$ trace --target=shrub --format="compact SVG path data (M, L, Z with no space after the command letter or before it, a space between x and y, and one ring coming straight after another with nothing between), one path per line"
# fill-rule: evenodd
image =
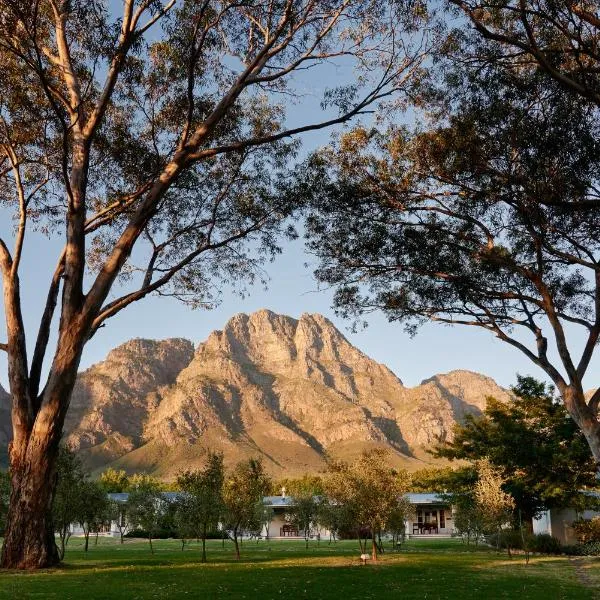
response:
M530 551L545 554L560 554L563 550L561 543L558 539L549 534L541 533L543 534L528 534L526 538L527 547Z
M600 517L595 517L591 519L579 519L573 523L573 528L580 544L586 544L590 542L600 542Z
M568 545L562 547L562 551L565 555L572 556L600 556L600 542L589 542L584 544Z
M488 536L487 540L489 544L495 547L503 549L520 550L544 554L559 554L564 551L559 540L548 534L532 534L528 532L522 532L518 529L505 529L498 533Z

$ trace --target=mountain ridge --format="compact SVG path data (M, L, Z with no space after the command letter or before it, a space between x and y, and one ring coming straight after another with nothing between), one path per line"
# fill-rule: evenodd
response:
M321 470L329 457L349 459L368 447L388 447L394 463L414 469L433 461L426 451L439 439L450 439L455 422L462 422L466 414L479 414L485 406L485 397L492 395L506 401L510 395L490 378L464 369L436 375L411 388L405 386L397 375L356 348L323 315L304 313L297 319L264 309L251 314L239 313L195 347L189 340L174 338L160 341L135 338L110 351L104 361L94 364L79 375L65 425L65 438L92 468L100 469L110 465L131 471L144 470L169 479L182 469L202 465L208 449L222 450L228 463L250 456L261 456L271 473L291 475ZM2 441L2 418L0 412L0 445Z

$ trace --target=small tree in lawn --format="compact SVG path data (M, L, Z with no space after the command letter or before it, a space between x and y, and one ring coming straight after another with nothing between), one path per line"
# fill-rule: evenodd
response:
M257 506L268 492L271 484L270 479L265 472L261 461L252 458L239 464L226 476L223 487L224 519L224 526L233 541L235 546L236 558L240 559L239 538L240 534L256 520Z
M97 534L102 526L109 517L109 512L110 502L105 491L100 484L94 481L86 480L82 480L79 490L79 496L78 521L83 528L85 541L84 550L87 553L89 545L89 536L93 531Z
M60 544L58 551L61 561L64 557L66 545L71 534L71 524L77 522L81 509L82 491L87 475L79 459L69 448L61 447L59 451L57 466L57 484L52 509L54 526L59 536Z
M414 508L407 497L403 496L398 498L397 504L391 511L388 516L386 527L386 531L392 535L392 547L395 549L404 541L406 533L406 521L414 515Z
M399 500L409 488L409 478L406 472L397 473L387 465L388 452L382 449L375 449L369 452L364 452L360 458L352 464L337 462L330 465L326 488L330 501L345 507L348 515L353 521L358 534L362 553L366 552L366 539L364 546L361 540L361 530L369 530L372 543L372 559L377 560L378 539L392 513L398 506Z
M293 497L293 502L288 514L291 523L296 526L298 530L302 530L305 541L305 547L308 549L309 540L313 535L319 521L320 514L320 506L321 500L308 491L297 495Z
M481 515L485 533L489 534L497 533L499 546L501 529L512 519L513 511L515 505L512 496L504 491L502 487L505 481L498 469L494 468L487 459L479 460L477 465L478 479L474 489L476 506Z
M128 514L133 525L143 530L147 535L152 555L154 552L152 542L153 536L160 527L161 523L166 507L166 502L162 495L160 484L156 481L149 478L145 478L129 493L128 504Z
M202 540L202 562L206 562L206 536L208 531L216 528L223 510L223 493L224 472L223 455L219 453L209 453L205 468L197 471L187 471L180 474L177 479L177 483L184 495L176 510L177 527L181 529L182 533L187 532Z
M124 536L127 532L129 528L128 502L125 502L109 499L108 513L110 521L114 521L119 532L120 538L120 543L123 544L124 540Z
M270 530L270 526L274 518L275 514L273 508L264 504L265 503L261 502L257 505L257 519L259 523L260 527L260 532L265 531L265 536L268 541L270 536L269 532Z

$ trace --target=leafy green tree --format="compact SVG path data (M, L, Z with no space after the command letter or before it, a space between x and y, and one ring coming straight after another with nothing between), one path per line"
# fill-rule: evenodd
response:
M0 351L7 352L13 423L11 466L13 491L1 561L2 567L37 568L58 562L48 511L53 496L56 455L84 347L99 329L128 306L154 293L173 296L193 306L212 307L229 284L238 292L261 275L261 264L279 251L280 236L295 235L286 219L297 206L283 191L298 147L292 137L346 122L410 85L428 44L415 26L424 13L407 2L372 0L289 0L272 2L225 0L124 0L120 3L103 0L1 0L0 5L0 189L5 224L0 237L0 264L7 339L0 342ZM332 61L361 71L354 82L323 91L324 112L308 111L292 125L287 122L282 99L307 88L293 76ZM25 278L23 257L34 230L59 239L55 266L44 276L37 263L30 275L36 283L34 296L47 298L39 327L27 332L23 318L21 279ZM38 287L48 280L47 292Z
M292 504L288 511L287 516L290 522L297 527L298 530L303 532L306 550L309 546L309 540L318 528L320 519L320 512L321 498L317 497L309 490L309 491L292 496Z
M600 141L597 109L580 96L569 92L541 68L506 69L500 61L479 62L461 59L467 51L460 43L447 45L457 55L439 62L438 80L430 95L420 96L418 102L427 102L427 119L413 127L356 128L310 161L299 191L311 190L315 209L308 222L309 249L322 258L316 274L321 281L336 288L335 306L342 315L356 317L380 308L392 322L402 322L411 334L425 321L483 329L519 351L544 372L554 384L566 408L586 438L596 462L600 465L600 390L588 399L583 387L600 335L600 210L579 210L579 206L598 206L597 175L600 169Z
M130 481L127 473L123 470L116 470L110 467L99 475L99 483L107 493L118 493L127 492L130 485Z
M478 0L450 0L449 4L458 8L473 26L471 37L480 36L488 42L483 48L488 52L482 52L472 58L482 63L487 60L493 60L504 65L506 69L517 68L524 70L541 69L573 94L580 96L592 104L600 106L600 78L598 74L600 35L600 25L597 2L558 2L554 0L537 0L533 2L497 0L482 2ZM577 49L576 60L573 60L573 48ZM598 208L597 202L591 206Z
M545 509L569 506L583 508L586 498L583 489L597 486L596 465L584 436L570 417L563 404L546 385L530 377L518 377L517 385L512 388L513 397L511 402L501 402L489 398L483 416L467 416L464 423L455 427L453 440L439 446L435 452L437 456L474 462L487 457L494 466L502 470L505 480L504 489L510 493L524 520L529 521Z
M71 534L71 525L78 522L82 510L83 490L86 484L88 475L84 469L80 460L73 451L62 445L59 450L57 465L57 484L52 506L53 522L59 536L60 544L58 550L61 561L64 557L66 545Z
M148 539L151 553L154 554L152 542L153 536L161 527L167 508L167 502L164 497L159 483L154 479L147 477L141 479L130 491L127 503L127 514L133 526L142 529L145 533Z
M396 506L391 510L386 523L386 531L391 534L392 548L396 549L404 542L406 535L406 523L410 518L414 518L415 510L413 505L407 497L403 496L398 499Z
M265 472L261 461L252 458L237 464L235 468L226 475L223 486L223 503L224 507L223 526L234 542L236 558L240 559L239 537L245 529L252 529L257 527L258 514L257 507L271 488L271 480Z
M79 489L79 507L77 513L77 521L83 527L85 541L83 550L87 553L89 545L89 535L93 532L98 533L100 529L109 519L110 502L104 489L98 482L84 479L81 483Z
M388 464L388 455L385 450L377 449L365 453L352 464L341 462L332 462L329 466L325 487L328 501L345 507L345 514L353 523L359 538L362 552L366 552L366 539L363 547L360 530L367 530L371 536L373 561L377 559L378 538L385 529L389 518L398 507L403 495L408 491L410 478L406 472L396 472Z
M511 495L504 491L503 486L505 481L500 471L493 466L488 459L483 459L477 462L478 479L474 487L475 505L481 516L484 529L484 533L490 534L497 533L511 521L514 507L514 500Z
M130 528L130 519L128 513L129 506L128 501L109 500L108 513L108 520L109 520L114 522L119 532L120 542L122 545L124 542L124 536Z
M181 533L186 533L202 540L202 562L206 562L206 540L207 532L216 530L220 518L223 513L223 486L225 473L222 453L215 453L209 452L206 465L202 470L182 472L177 478L177 484L183 495L178 506L177 520Z
M301 494L311 493L314 495L322 495L324 491L324 484L323 479L320 475L308 474L304 474L301 478L286 478L278 480L274 482L271 491L274 495L280 495L284 489L287 496L295 496Z

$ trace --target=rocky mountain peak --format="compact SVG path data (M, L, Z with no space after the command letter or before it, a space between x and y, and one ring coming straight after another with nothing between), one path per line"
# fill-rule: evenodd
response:
M439 440L451 438L453 426L468 414L480 414L488 396L507 400L508 394L488 377L467 371L454 371L429 378L414 388L406 388L395 374L360 351L323 315L304 313L297 319L264 309L250 314L239 313L195 347L186 339L149 340L136 338L112 350L105 359L79 375L66 423L66 438L93 467L110 465L131 470L145 470L172 478L179 470L201 464L208 449L223 451L229 463L250 456L261 456L272 473L298 474L323 469L326 455L348 459L369 447L388 447L397 464L418 467L433 459L424 452ZM0 389L0 447L8 442L8 402L2 414L2 393Z

